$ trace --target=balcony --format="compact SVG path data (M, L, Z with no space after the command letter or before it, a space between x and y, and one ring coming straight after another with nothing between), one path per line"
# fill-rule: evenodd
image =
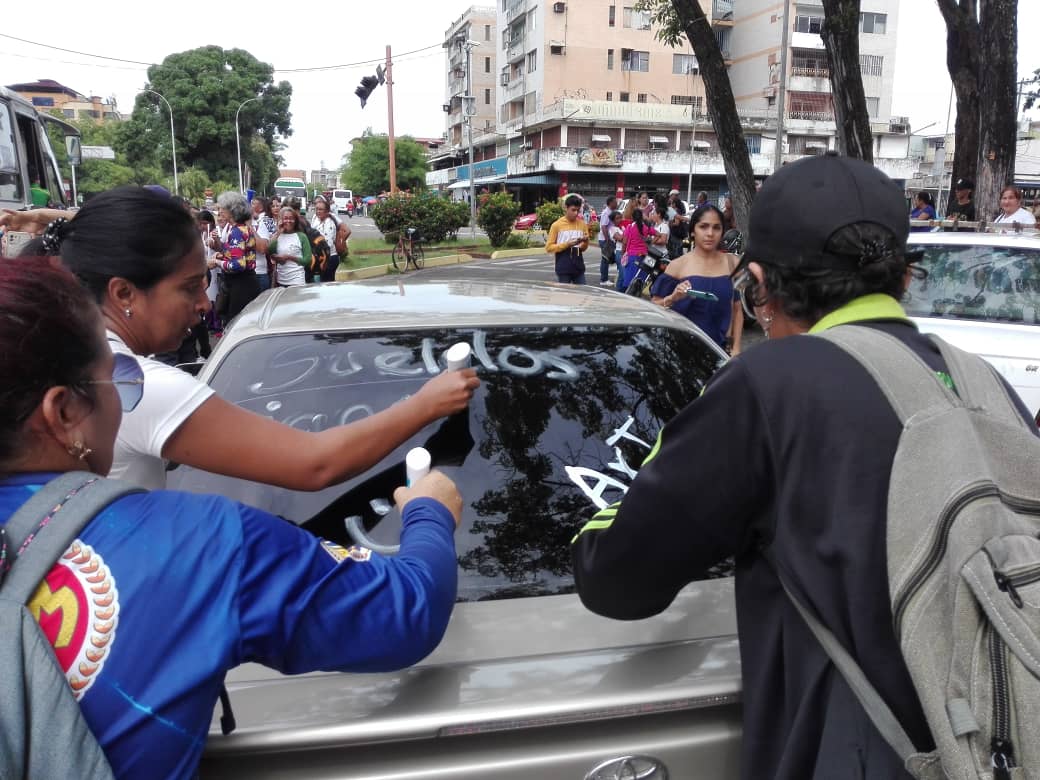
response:
M524 14L527 9L527 0L515 0L506 7L506 25L510 24Z
M828 71L815 71L816 75L800 75L796 74L797 69L792 69L792 74L787 86L789 90L797 92L814 93L825 93L829 94L831 91L831 85Z
M803 110L799 109L789 111L787 115L790 120L813 122L834 122L834 115L832 111L827 111Z
M726 26L733 26L733 10L734 0L713 0L711 20L713 25Z

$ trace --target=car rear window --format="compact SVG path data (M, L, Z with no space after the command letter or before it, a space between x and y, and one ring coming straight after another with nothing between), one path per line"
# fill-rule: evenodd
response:
M317 493L289 491L178 466L171 475L171 488L218 493L273 512L343 545L354 543L345 530L345 517L357 517L381 545L399 541L400 517L391 507L393 488L404 482L403 458L410 447L426 445L438 466L455 480L464 499L464 515L456 535L460 569L459 601L565 593L572 590L570 541L575 533L599 508L618 500L652 447L662 426L699 393L719 364L719 354L690 332L665 328L560 326L539 328L437 330L406 333L316 334L263 337L239 344L222 362L210 383L222 397L242 407L304 430L319 431L380 412L419 389L443 365L442 352L460 340L471 344L482 384L467 413L429 426L365 475Z
M348 198L348 192L344 190L334 190L334 197L339 198Z
M915 246L925 250L924 258L919 264L929 272L926 280L914 279L908 289L905 304L908 313L913 316L1034 324L1040 323L1040 251L1026 247L999 247L975 245L925 245Z

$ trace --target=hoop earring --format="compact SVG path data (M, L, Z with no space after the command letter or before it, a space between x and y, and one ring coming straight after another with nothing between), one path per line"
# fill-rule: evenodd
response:
M71 445L67 447L67 452L71 455L77 457L78 460L83 461L94 451L85 445L82 441L77 440Z

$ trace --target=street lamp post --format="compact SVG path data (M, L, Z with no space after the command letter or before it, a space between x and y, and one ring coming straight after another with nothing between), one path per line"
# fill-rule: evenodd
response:
M259 100L258 96L246 100L241 103L236 111L235 118L237 161L239 192L244 194L242 166L240 140L239 123L239 113L244 106L250 102Z
M161 99L168 109L170 120L171 144L171 151L172 155L174 184L175 194L179 195L179 186L177 170L175 142L174 124L172 108L166 98L156 91L149 89L144 89L140 91L152 93Z

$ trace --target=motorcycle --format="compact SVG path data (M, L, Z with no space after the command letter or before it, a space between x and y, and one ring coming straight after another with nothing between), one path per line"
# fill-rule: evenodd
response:
M626 288L625 293L637 297L643 297L651 288L659 276L664 273L670 261L667 252L664 247L651 244L648 248L648 254L642 258L635 275Z

